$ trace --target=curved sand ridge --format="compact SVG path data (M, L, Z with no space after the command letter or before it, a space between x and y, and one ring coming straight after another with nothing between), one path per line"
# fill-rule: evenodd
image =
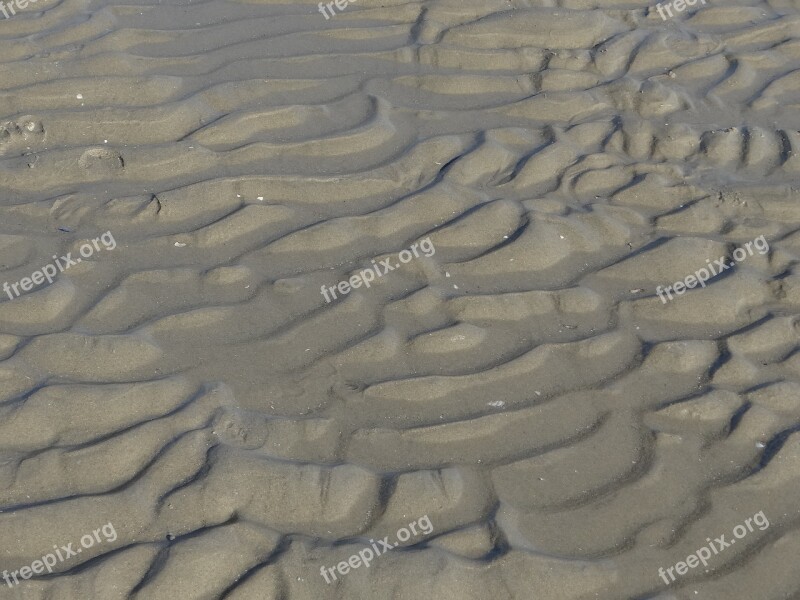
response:
M551 7L524 0L355 1L326 21L312 1L284 5L275 1L115 4L41 0L0 23L0 264L11 284L109 230L117 242L59 274L55 282L0 303L1 570L14 571L110 522L116 535L11 588L0 581L3 597L112 600L390 598L567 600L785 598L800 594L796 570L800 443L798 338L800 219L796 179L800 171L799 16L791 2L707 0L664 22L650 3L568 0ZM770 522L667 586L658 574L760 510ZM665 304L655 293L763 234L771 247ZM328 584L319 573L426 515L434 528ZM319 287L334 285L428 237L435 249L326 304Z

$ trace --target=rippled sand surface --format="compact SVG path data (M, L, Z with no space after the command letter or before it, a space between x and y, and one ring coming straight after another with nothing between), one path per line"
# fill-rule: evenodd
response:
M800 353L800 190L800 7L796 1L708 0L666 20L646 1L357 0L326 20L314 2L39 0L0 23L0 264L5 283L17 283L69 253L83 259L27 293L0 293L0 570L21 574L0 582L0 598L31 600L468 600L771 600L800 598ZM322 573L426 515L433 527L328 583ZM760 237L770 246L665 304L656 293L722 257L732 265L738 248ZM659 574L724 533L734 544L667 584ZM327 303L321 292L387 259L393 270ZM79 551L42 572L35 561L70 543ZM732 530L761 510L770 524L733 539ZM399 265L399 252L425 242L436 249ZM84 243L107 233L115 242L83 255Z

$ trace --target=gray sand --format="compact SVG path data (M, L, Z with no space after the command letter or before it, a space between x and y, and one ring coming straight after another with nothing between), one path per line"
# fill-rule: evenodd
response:
M800 598L800 508L800 277L795 273L800 255L800 10L796 1L706 0L663 19L653 2L493 0L356 1L323 16L313 1L283 5L271 0L122 3L39 0L0 20L0 269L9 288L0 301L0 572L0 598L31 600L420 600L771 600ZM698 286L686 282L717 259L731 265ZM708 546L723 533L731 545ZM107 232L115 244L91 243Z

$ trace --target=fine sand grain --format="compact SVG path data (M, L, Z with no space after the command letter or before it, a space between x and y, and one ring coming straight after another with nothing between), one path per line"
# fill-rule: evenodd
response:
M0 297L0 600L775 600L800 598L800 28L798 0L706 0L665 19L645 0L352 0L322 15L316 2L33 0L0 23L0 279L24 292ZM666 301L658 294L720 258L736 265ZM724 533L733 542L697 567L690 557ZM83 258L41 284L27 285L66 255ZM739 259L736 251L762 235L769 248ZM86 254L84 246L108 232L115 243ZM367 287L359 273L387 264ZM436 252L401 254L427 241ZM752 527L759 511L770 525ZM329 303L320 290L339 290Z

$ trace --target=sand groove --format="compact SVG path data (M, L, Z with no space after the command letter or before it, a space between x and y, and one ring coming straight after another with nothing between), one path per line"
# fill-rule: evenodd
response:
M358 1L326 22L313 2L100 3L43 0L0 25L0 268L12 283L109 230L117 244L58 275L56 282L0 304L0 537L5 541L0 568L14 570L111 521L119 536L11 589L0 583L0 597L32 599L242 600L323 598L664 599L790 598L800 594L796 571L800 444L798 335L800 232L800 18L793 3L710 0L664 22L647 2L490 0ZM656 573L761 509L772 523L668 588ZM318 572L427 513L435 529L328 586ZM771 247L665 305L655 293L762 234ZM328 304L319 292L427 238L437 249Z

